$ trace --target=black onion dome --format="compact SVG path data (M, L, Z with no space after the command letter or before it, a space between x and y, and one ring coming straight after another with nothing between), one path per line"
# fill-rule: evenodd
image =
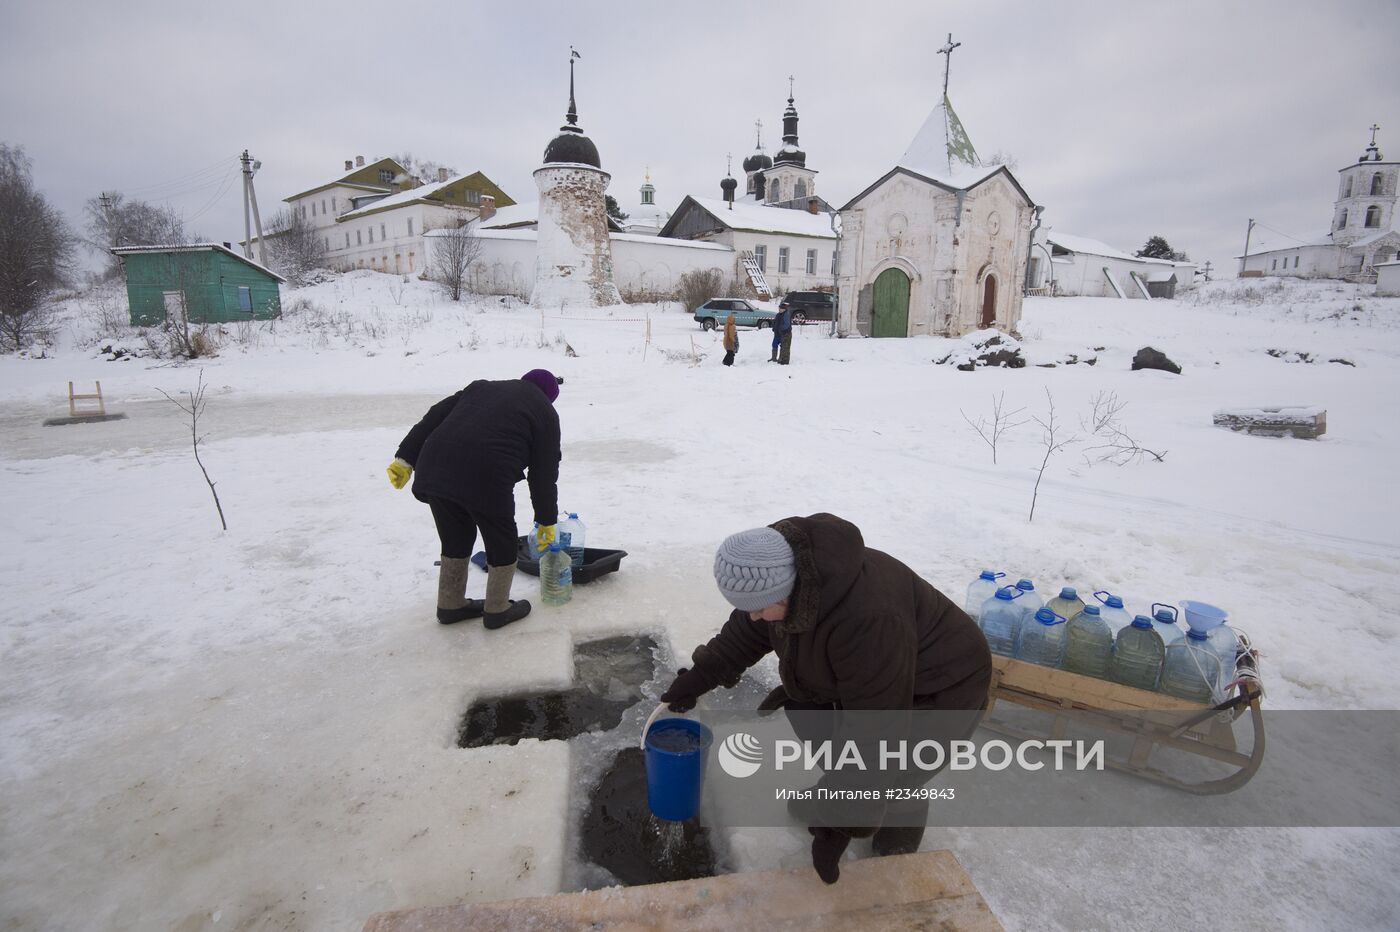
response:
M742 164L744 172L752 172L771 168L773 164L773 160L767 155L761 151L757 151L745 159Z
M590 165L596 168L601 168L600 158L595 144L577 128L566 127L564 131L549 142L545 150L543 159L544 163L574 163Z
M787 164L805 167L806 153L795 146L785 146L779 150L776 164Z
M724 177L720 183L720 187L725 194L730 194L737 189L737 180L732 177Z

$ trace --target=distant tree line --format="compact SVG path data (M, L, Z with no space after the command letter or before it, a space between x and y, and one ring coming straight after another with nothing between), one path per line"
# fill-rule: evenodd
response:
M1153 235L1146 242L1143 248L1137 251L1136 257L1163 259L1174 261L1189 261L1187 255L1183 252L1173 250L1165 238L1159 235Z

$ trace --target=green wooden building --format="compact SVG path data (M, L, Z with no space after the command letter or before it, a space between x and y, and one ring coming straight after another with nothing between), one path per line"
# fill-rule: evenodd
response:
M183 309L188 320L195 323L219 323L253 319L264 320L281 316L280 287L286 280L259 264L236 253L224 245L212 243L181 245L116 247L110 251L121 258L126 275L131 325L148 326L162 323L169 318L179 318Z

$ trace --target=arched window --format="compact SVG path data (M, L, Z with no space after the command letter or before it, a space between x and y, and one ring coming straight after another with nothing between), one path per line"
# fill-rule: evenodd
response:
M1374 205L1367 208L1364 227L1369 228L1379 227L1380 221L1381 210L1379 206Z
M1345 198L1351 197L1353 192L1353 177L1346 177L1345 186L1343 196Z
M1343 229L1347 226L1348 213L1346 209L1342 209L1340 212L1337 224L1337 229Z
M779 201L780 185L779 179L772 179L770 182L770 186L768 192L770 201L775 202Z
M794 192L794 198L802 198L806 196L806 184L804 180L799 180L795 183Z
M1382 193L1382 176L1379 172L1373 175L1371 182L1370 191L1370 195L1378 195Z

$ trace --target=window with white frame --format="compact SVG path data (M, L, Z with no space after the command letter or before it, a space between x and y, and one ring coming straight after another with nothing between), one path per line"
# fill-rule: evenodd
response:
M810 275L816 274L817 264L817 249L808 249L806 253L806 273Z
M317 206L316 202L312 202L312 209L311 213L314 218L317 214Z
M788 247L780 247L778 255L778 272L781 274L787 274L789 271L789 261L790 251Z
M1367 228L1372 228L1379 227L1381 210L1379 206L1374 205L1367 208L1364 226Z
M765 245L756 245L754 248L754 257L760 272L766 272L766 257L767 251Z
M345 233L345 247L346 249L350 248L350 232L347 230Z
M807 192L805 180L799 180L795 182L794 191L794 198L800 198L805 197Z
M1379 172L1373 175L1369 193L1372 195L1377 195L1382 194L1382 176Z
M327 213L326 207L326 203L325 199L322 199L320 204L321 210L321 214L324 215Z
M1345 228L1347 224L1348 212L1346 209L1342 209L1339 216L1338 225L1337 223L1338 229Z
M1276 258L1272 260L1271 270L1277 270L1277 264L1278 260Z
M770 202L775 202L779 201L780 185L779 179L769 179L768 198Z
M333 211L338 210L337 200L335 196L331 196L331 207Z
M474 189L470 189L465 192L466 201L470 204L479 204L481 200L481 192Z
M301 218L304 219L306 218L306 205L302 203L299 207L299 213Z
M1348 177L1345 182L1343 197L1348 198L1352 196L1353 188L1353 177Z
M393 181L393 172L387 169L380 169L378 172L380 183L389 184Z

